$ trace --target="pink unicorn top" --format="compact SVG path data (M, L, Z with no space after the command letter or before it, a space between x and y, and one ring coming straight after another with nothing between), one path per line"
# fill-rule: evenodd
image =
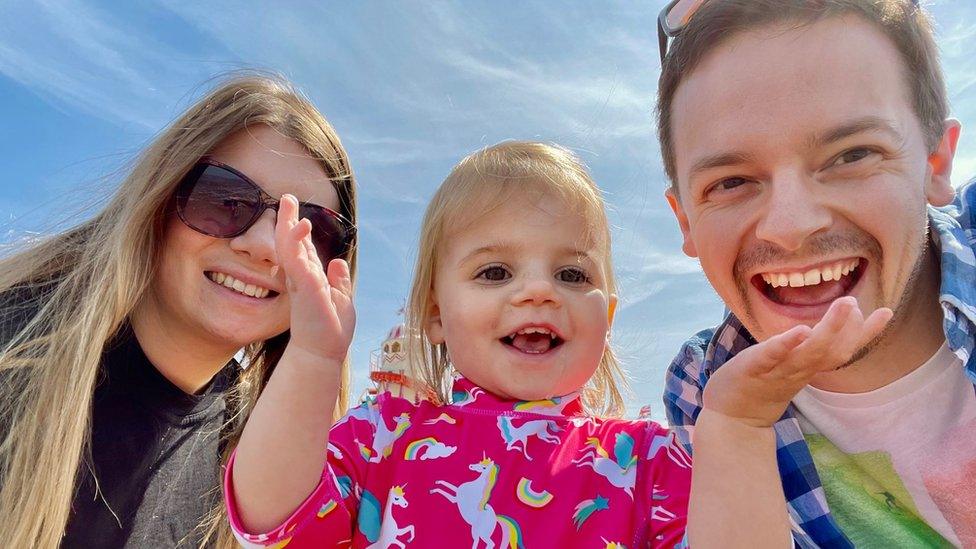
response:
M671 433L654 422L595 418L584 415L578 393L545 401L517 402L503 400L460 378L454 384L452 405L438 406L425 401L417 405L387 393L350 411L330 429L327 462L320 484L290 518L269 533L245 532L236 513L229 466L225 486L231 526L243 547L369 547L470 547L551 548L576 547L609 549L682 546L691 474L691 460Z

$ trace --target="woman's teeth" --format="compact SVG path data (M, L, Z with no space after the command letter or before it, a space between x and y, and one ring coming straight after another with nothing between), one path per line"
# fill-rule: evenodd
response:
M849 274L857 268L861 259L855 259L836 262L832 264L802 272L780 273L761 273L762 279L773 288L782 287L800 287L817 285L824 281L836 281Z
M258 298L264 298L268 296L271 290L252 284L248 284L236 279L231 276L224 273L216 272L208 272L207 276L214 282L228 288L248 296Z

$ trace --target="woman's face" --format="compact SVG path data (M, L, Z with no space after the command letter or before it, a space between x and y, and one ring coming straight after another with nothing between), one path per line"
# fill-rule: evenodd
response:
M269 208L244 234L223 240L199 233L185 225L174 212L168 221L158 270L146 304L155 324L166 331L167 337L186 334L185 341L206 340L216 346L232 351L250 343L267 339L286 330L290 321L289 302L284 273L278 269L274 238L275 211ZM245 174L271 196L278 198L287 192L303 202L307 201L339 211L338 194L319 162L312 158L302 145L268 126L260 125L247 128L231 135L210 154L213 159L228 165Z

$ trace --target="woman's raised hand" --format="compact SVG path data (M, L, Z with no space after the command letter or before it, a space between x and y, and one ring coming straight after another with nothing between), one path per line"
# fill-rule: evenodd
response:
M275 230L275 239L279 266L284 270L291 314L289 350L324 360L340 362L345 358L353 336L355 325L355 311L352 299L352 282L348 263L342 259L334 259L324 268L311 240L311 223L306 219L298 220L298 200L293 196L287 194L281 197Z

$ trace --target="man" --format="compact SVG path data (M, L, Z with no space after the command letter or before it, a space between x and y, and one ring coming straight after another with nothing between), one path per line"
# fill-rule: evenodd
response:
M669 370L665 398L669 421L690 448L692 428L721 423L731 464L742 463L769 435L796 544L805 547L976 545L976 352L976 257L976 185L954 190L949 177L961 125L948 117L945 90L928 16L911 0L681 0L671 3L661 19L663 66L658 97L659 129L665 167L672 184L667 195L683 235L685 254L699 259L705 274L731 313L719 325L688 340ZM784 401L785 414L770 427L712 410L706 386L734 355L799 325L815 326L836 299L852 295L865 316L884 307L894 312L885 329L842 367L817 374ZM726 470L727 486L749 486L739 470ZM675 37L665 57L666 35Z

